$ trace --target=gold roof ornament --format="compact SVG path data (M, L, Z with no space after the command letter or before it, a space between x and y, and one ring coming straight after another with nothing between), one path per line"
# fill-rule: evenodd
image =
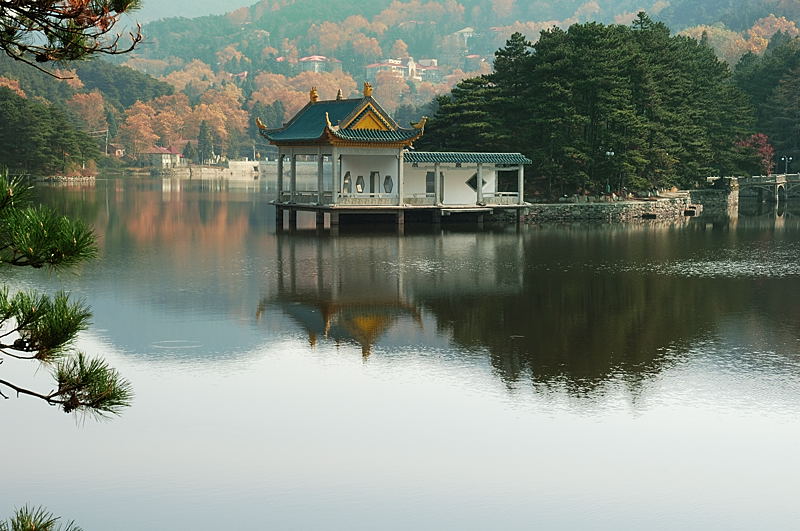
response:
M338 125L334 126L331 122L330 117L328 112L326 112L325 115L326 124L328 129L332 131L336 131L340 129Z
M315 103L319 101L319 95L316 87L312 87L309 93L310 101L310 102Z
M428 117L427 116L423 116L420 121L415 123L413 121L411 124L414 129L423 130L427 122Z
M336 96L336 100L343 100L343 93L341 89L339 89Z
M261 118L256 117L256 124L258 128L262 130L266 130L267 128L267 126L259 119Z
M373 89L372 85L368 82L364 82L363 87L363 94L365 98L370 97L372 97Z

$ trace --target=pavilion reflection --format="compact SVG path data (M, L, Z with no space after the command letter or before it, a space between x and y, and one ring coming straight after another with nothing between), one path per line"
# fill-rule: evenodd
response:
M407 345L424 345L429 338L424 332L428 329L439 329L435 316L425 311L419 297L434 288L438 293L468 292L475 295L485 292L506 292L511 289L521 290L522 278L517 275L512 282L504 269L493 266L504 246L487 245L485 240L473 233L460 235L424 234L404 237L390 234L333 236L303 231L289 234L280 232L276 234L276 257L275 290L260 301L255 315L260 319L268 309L278 308L304 331L312 348L321 340L359 345L365 358L369 356L376 345L383 342L388 346ZM441 261L444 256L449 256L448 262L457 264L453 269ZM473 267L476 259L486 267Z

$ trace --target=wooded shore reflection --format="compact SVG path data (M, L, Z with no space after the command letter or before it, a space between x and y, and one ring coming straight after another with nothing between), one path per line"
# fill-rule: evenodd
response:
M467 357L488 356L495 373L506 382L562 386L576 395L594 390L613 378L635 383L682 362L696 343L727 333L740 343L784 354L795 364L795 341L800 333L800 296L796 269L798 219L789 208L777 217L759 213L730 220L697 219L681 225L530 227L486 230L410 228L405 235L355 228L337 235L311 229L276 233L268 194L261 188L205 183L108 180L91 187L40 189L42 200L93 224L102 238L103 255L85 291L101 325L127 351L145 353L156 338L147 337L147 323L135 338L127 330L153 312L179 323L181 336L205 345L180 355L203 357L224 355L225 345L241 353L289 337L303 337L311 349L325 342L358 348L364 358L435 350ZM112 306L93 299L93 285L129 306L109 317ZM180 319L187 312L204 315L204 319ZM149 356L171 356L171 352L149 352Z

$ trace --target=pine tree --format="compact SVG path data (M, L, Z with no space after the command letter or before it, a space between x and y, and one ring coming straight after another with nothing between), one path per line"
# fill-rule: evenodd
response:
M0 378L0 397L9 398L1 389L10 390L17 395L36 397L59 407L65 412L80 412L101 416L117 414L130 403L132 396L130 384L102 360L73 350L72 343L79 332L86 329L91 314L81 301L72 301L68 295L62 292L50 297L30 291L11 292L6 286L0 289L0 358L35 361L50 369L56 384L54 390L38 392ZM59 215L47 208L31 206L28 200L30 189L19 180L0 175L0 264L38 268L62 268L71 266L96 256L97 250L93 232L82 223Z
M496 55L494 74L460 82L449 95L437 99L438 108L419 146L471 150L521 151L534 161L529 174L540 180L549 194L629 188L639 190L672 185L690 186L718 172L732 175L753 161L745 160L736 143L754 133L752 111L743 93L733 84L728 66L717 59L710 47L687 37L672 36L667 27L640 13L631 26L607 25L596 23L576 24L565 30L555 28L542 32L535 45L516 33Z
M208 160L214 158L214 140L210 129L206 121L204 120L200 122L197 149L199 153L199 160L202 165Z
M196 162L198 159L198 152L193 143L191 142L187 142L183 149L182 154L185 159L189 161Z

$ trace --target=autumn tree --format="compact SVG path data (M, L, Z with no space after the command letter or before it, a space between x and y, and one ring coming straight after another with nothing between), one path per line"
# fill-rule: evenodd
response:
M25 98L27 97L26 93L22 89L18 80L0 76L0 87L4 87L9 89L20 97Z
M775 167L775 149L770 143L768 137L762 133L750 135L751 136L736 143L736 146L740 148L745 155L747 159L759 161L757 165L753 165L748 173L767 175L771 174Z
M390 50L390 56L396 58L403 58L409 56L409 52L408 45L402 40L399 39L395 41Z
M136 102L133 106L128 109L125 114L125 119L118 131L118 139L127 149L131 154L136 155L150 148L156 144L159 138L158 134L155 132L153 123L157 112L150 105L140 102Z
M80 120L87 131L92 131L103 130L107 128L107 123L104 98L99 91L94 91L87 93L77 93L66 102L68 109Z
M410 93L410 88L407 82L399 75L393 72L385 71L387 72L379 72L376 77L375 84L375 97L391 114L401 104L404 97Z

